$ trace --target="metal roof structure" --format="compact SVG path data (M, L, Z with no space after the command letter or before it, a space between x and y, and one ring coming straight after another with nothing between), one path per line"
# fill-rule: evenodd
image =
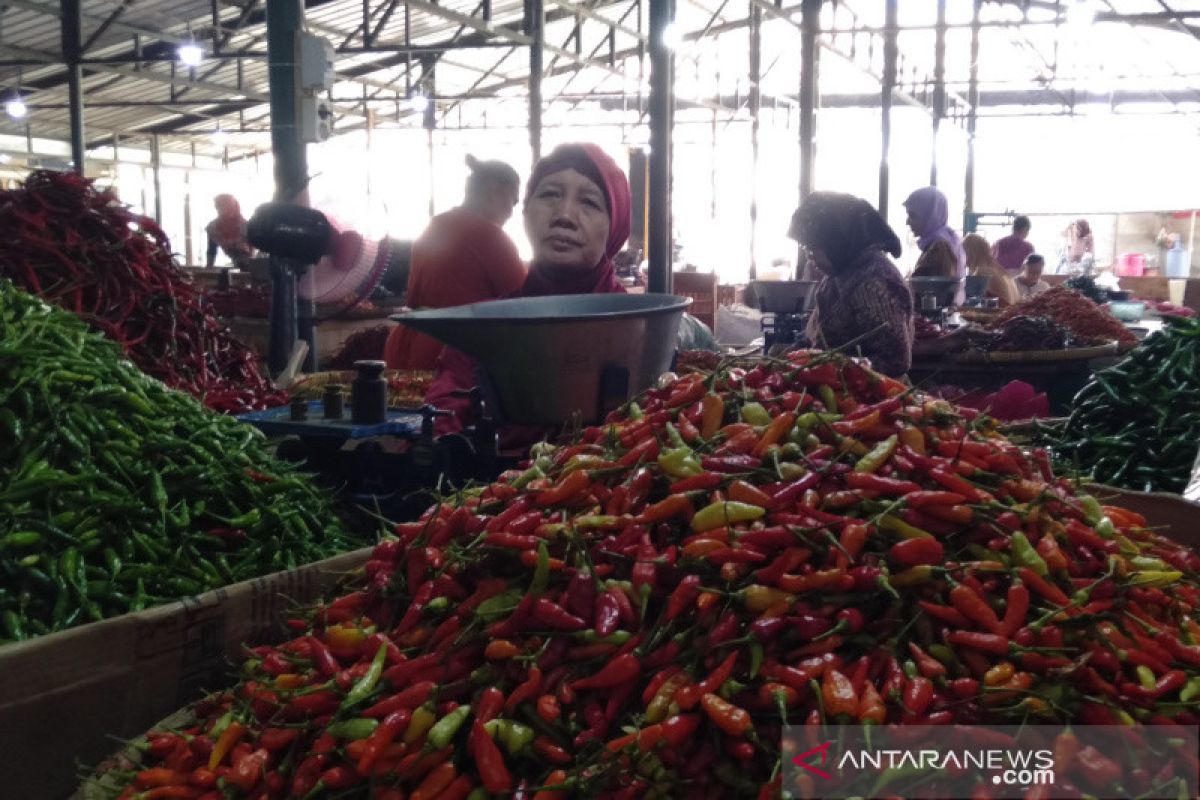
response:
M1075 114L1097 103L1121 112L1198 113L1200 101L1200 0L979 0L979 59L972 59L972 23L976 0L827 0L820 6L820 108L880 106L888 45L887 7L895 7L897 62L892 99L961 121L969 113L972 63L977 71L977 114ZM88 149L160 138L162 150L232 157L270 149L265 0L0 0L0 96L19 95L30 111L24 120L0 115L0 135L67 141L72 131L63 20L73 5L79 6L84 132ZM340 130L376 124L484 127L499 104L521 114L527 101L531 62L529 18L541 0L306 0L306 26L335 45L338 81L331 93ZM752 86L763 104L799 103L801 0L677 0L676 99L678 109L703 109L730 118L748 118ZM544 0L543 94L548 124L579 106L644 113L648 91L647 31L650 0ZM191 41L203 48L205 60L195 69L180 64L176 48ZM750 80L751 27L759 34L760 79ZM416 91L432 99L432 108L423 115L408 99ZM219 126L226 141L213 141Z

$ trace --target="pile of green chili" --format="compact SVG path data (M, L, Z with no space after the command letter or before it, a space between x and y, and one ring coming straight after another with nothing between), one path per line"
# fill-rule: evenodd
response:
M252 427L205 409L200 402L147 376L124 357L118 345L93 332L73 314L54 308L0 280L0 644L107 618L333 555L353 545L323 494L305 477L270 454L265 439Z
M1167 327L1149 337L1117 365L1099 372L1074 398L1070 415L1061 427L1045 430L1046 442L1064 464L1073 465L1082 473L1106 484L1135 490L1180 492L1186 487L1200 442L1200 320L1182 318L1165 318Z

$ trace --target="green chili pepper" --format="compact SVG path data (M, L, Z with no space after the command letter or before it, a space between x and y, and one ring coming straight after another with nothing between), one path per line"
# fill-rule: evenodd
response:
M1030 542L1024 533L1020 531L1014 531L1011 537L1010 544L1013 557L1019 565L1030 568L1037 574L1041 576L1049 576L1049 569L1045 561Z
M662 471L675 478L682 478L691 477L702 474L704 470L691 448L684 446L666 450L659 454L657 461Z
M506 718L500 718L489 721L484 727L489 736L503 744L510 755L516 755L523 751L535 738L535 731L531 727Z
M898 446L898 439L897 435L892 435L880 442L865 455L861 457L853 469L858 472L876 472L892 455Z
M741 418L745 422L755 426L765 426L771 424L772 418L763 405L757 402L750 402L743 405L741 409Z
M326 730L331 735L338 739L351 740L358 740L368 738L377 727L379 723L378 719L362 718L343 720L330 724Z
M471 706L463 705L458 707L443 717L434 724L427 734L427 741L434 750L446 747L471 713Z
M539 596L544 593L547 587L550 575L549 564L549 554L548 547L545 541L540 541L537 550L537 561L530 587L529 594Z
M383 671L387 656L387 648L384 643L378 649L368 670L347 694L340 706L342 710L350 708L366 699L372 693L379 681Z

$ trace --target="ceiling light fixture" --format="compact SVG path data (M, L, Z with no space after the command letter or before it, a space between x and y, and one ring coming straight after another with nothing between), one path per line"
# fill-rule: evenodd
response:
M180 46L177 51L178 58L183 65L190 67L197 67L202 63L204 56L203 50L194 42L189 42Z
M12 119L22 119L27 115L28 109L18 91L14 89L11 94L11 97L5 102L5 111Z
M424 113L427 109L429 105L429 100L420 89L415 89L408 99L408 105L411 110L418 113Z

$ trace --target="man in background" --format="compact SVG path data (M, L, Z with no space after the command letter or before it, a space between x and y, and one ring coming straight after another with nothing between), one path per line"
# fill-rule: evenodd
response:
M1022 271L1015 279L1016 286L1021 300L1030 298L1049 290L1050 286L1042 277L1045 265L1044 257L1035 253L1028 256L1025 260Z
M1014 218L1011 234L1000 239L993 245L992 253L993 257L1010 275L1014 276L1021 272L1026 259L1034 252L1034 247L1027 240L1031 227L1031 221L1027 216L1019 215Z
M450 307L506 297L517 291L525 282L526 270L515 246L502 229L519 200L519 176L511 166L501 161L480 161L469 155L467 161L470 172L462 205L433 218L427 228L413 244L411 266L405 297L405 305L413 309ZM402 325L391 332L384 348L388 368L433 371L444 346L440 342Z

